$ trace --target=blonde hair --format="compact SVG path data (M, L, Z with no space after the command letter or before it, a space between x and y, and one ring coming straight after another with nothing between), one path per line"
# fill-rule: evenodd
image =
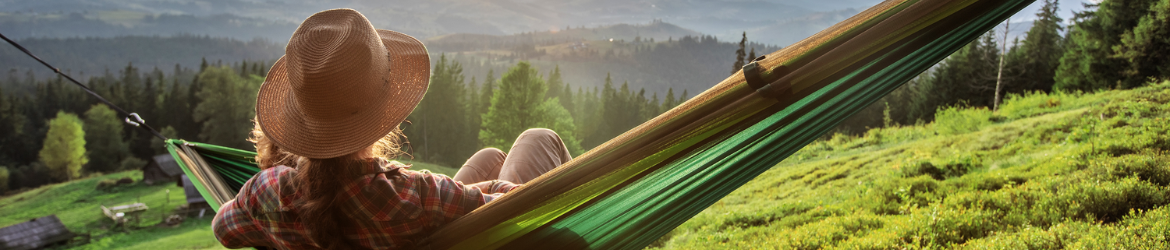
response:
M309 159L308 158L299 156L282 149L265 136L258 122L254 122L254 127L247 140L255 145L257 155L253 158L262 171L271 167L283 165L295 168L299 163ZM368 148L368 156L364 150L358 152L353 157L379 157L387 159L394 159L400 156L411 156L403 150L403 145L408 144L407 139L403 132L400 128L396 127L395 129L382 138L377 141Z
M298 172L292 181L302 199L293 204L299 209L299 219L303 226L312 229L308 238L321 249L355 249L361 246L346 240L344 228L352 227L354 219L343 213L337 207L350 197L342 189L347 181L353 181L355 176L361 174L359 166L365 164L364 159L369 157L391 159L404 154L401 147L407 139L398 127L366 149L348 155L326 159L314 159L296 155L281 149L265 136L257 122L248 140L256 145L257 154L255 159L262 170L276 166L283 165L295 168ZM386 173L397 177L397 173Z

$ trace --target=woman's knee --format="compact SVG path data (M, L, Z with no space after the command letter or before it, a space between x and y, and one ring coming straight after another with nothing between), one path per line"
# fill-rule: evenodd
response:
M533 136L554 137L559 138L559 135L554 131L550 129L544 128L530 128L520 134L523 136L527 135L528 136Z
M561 143L561 139L558 134L554 131L550 129L544 128L531 128L521 133L516 140L516 144L519 144L525 141L537 141Z
M507 156L502 150L495 148L484 148L472 155L463 165L458 171L454 177L455 180L470 183L496 179Z

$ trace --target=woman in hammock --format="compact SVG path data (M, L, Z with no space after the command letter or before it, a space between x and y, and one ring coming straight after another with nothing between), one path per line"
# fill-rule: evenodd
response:
M336 9L316 13L304 21L293 34L286 48L286 54L274 64L258 93L256 108L256 125L250 140L258 147L256 159L263 170L246 183L235 199L224 204L213 222L213 229L221 244L231 248L263 246L284 249L375 249L408 247L428 236L430 232L569 160L570 156L557 134L547 129L531 129L521 134L508 155L497 149L484 149L472 156L453 178L424 171L406 170L409 166L390 160L399 155L402 136L399 126L423 97L428 85L429 59L425 48L417 39L394 31L375 29L363 15L351 9Z

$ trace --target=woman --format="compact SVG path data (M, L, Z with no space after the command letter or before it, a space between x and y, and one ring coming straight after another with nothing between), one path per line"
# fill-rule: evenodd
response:
M544 129L534 129L522 133L508 155L497 149L485 149L475 154L454 178L422 171L406 170L409 166L390 160L400 155L401 123L420 101L428 86L429 58L421 42L403 33L375 29L363 15L351 9L335 9L316 13L301 24L290 39L285 55L274 64L258 94L256 109L256 125L250 140L256 144L258 162L263 170L246 183L235 199L222 205L213 222L213 230L222 244L230 248L264 246L285 249L321 249L401 248L408 247L428 236L430 232L569 160L568 152L554 132Z

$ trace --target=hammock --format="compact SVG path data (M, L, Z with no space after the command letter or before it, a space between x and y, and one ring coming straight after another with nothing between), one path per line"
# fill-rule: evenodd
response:
M1031 3L1033 0L887 0L804 40L749 63L742 71L685 103L605 143L500 198L443 227L421 242L421 247L440 249L550 248L571 249L632 249L645 247L691 217L825 133L846 118L868 106ZM178 140L168 140L166 146L214 209L231 199L244 182L259 170L252 161L253 152Z

